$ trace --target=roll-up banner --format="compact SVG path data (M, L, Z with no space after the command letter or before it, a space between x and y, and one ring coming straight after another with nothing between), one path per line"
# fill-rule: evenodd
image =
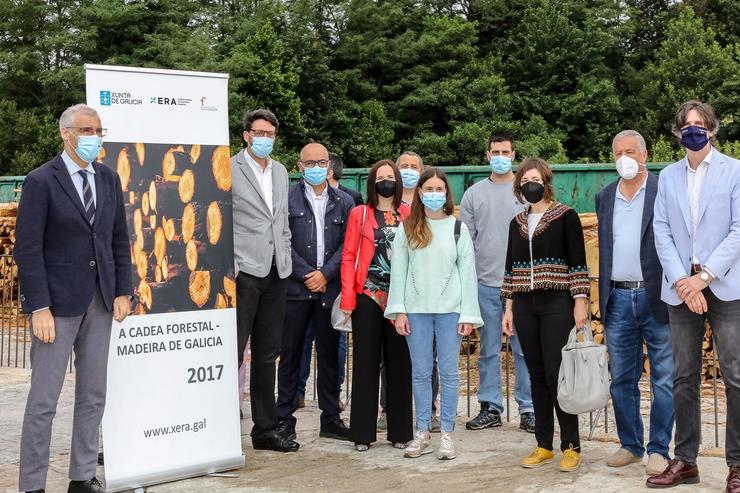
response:
M134 313L121 323L114 322L109 351L106 410L103 420L106 490L117 491L237 468L245 464L241 446L238 399L235 316L235 278L233 256L232 210L226 74L204 73L94 65L86 65L87 103L98 111L107 133L99 160L117 171L123 190L130 240L134 286Z

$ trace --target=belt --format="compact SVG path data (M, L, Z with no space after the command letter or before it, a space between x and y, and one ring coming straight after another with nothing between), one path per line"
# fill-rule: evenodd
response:
M611 286L617 289L639 289L645 287L644 281L610 281Z
M692 274L698 274L702 272L703 270L702 266L699 264L692 264L691 267Z

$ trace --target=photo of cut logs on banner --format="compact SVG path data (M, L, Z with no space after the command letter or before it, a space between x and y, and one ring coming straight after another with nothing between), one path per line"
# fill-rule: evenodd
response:
M129 143L112 143L106 142L98 159L117 171L121 181L130 236L136 302L134 314L158 313L236 307L231 210L230 150L228 146Z

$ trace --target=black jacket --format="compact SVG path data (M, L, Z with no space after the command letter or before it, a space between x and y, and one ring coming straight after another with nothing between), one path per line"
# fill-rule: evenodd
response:
M654 205L657 193L659 178L649 172L645 192L646 192L642 219L640 262L652 316L659 323L668 323L668 312L666 304L661 299L661 283L662 269L655 246L652 224ZM613 259L613 219L615 198L619 179L604 188L595 197L596 210L598 221L599 249L599 300L601 316L605 317L608 302L611 291L610 285Z
M359 192L344 186L340 182L338 185L338 189L344 192L350 196L353 199L355 206L364 204L362 194Z
M96 205L93 226L87 222L82 202L61 156L60 155L33 171L25 178L18 211L14 257L19 267L20 297L23 309L27 314L49 305L54 316L61 317L77 316L85 313L99 284L106 307L112 311L113 298L132 294L132 270L128 232L120 179L115 171L98 163L91 163L95 171Z
M339 278L341 258L348 215L354 204L350 196L328 185L328 201L326 206L324 236L324 262L321 271L327 279L327 291L321 295L310 292L304 283L307 274L316 270L316 251L317 247L316 230L313 210L305 196L305 182L302 178L298 183L294 184L289 191L288 204L289 227L291 232L292 272L288 279L287 292L287 300L308 300L321 298L322 304L329 309L340 291L340 282Z

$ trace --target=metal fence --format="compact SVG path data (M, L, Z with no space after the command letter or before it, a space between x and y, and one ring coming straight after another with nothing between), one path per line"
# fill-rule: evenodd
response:
M31 337L27 318L21 311L19 299L20 289L16 279L16 267L12 255L0 255L0 367L30 368L30 347ZM505 417L508 423L511 419L511 400L513 393L511 366L513 355L508 338L506 336L502 345L503 357L503 379L505 402ZM714 373L710 383L712 396L714 444L717 448L720 443L720 431L718 397L720 389L717 367L716 351L712 351L712 358L704 357L704 363L710 363ZM462 346L465 353L467 414L471 416L471 401L475 390L471 382L471 375L474 370L471 364L471 357L480 343L477 332L465 338ZM596 429L602 426L605 434L610 434L609 406L589 416L590 431L588 436L589 440ZM351 397L350 385L352 368L351 359L351 337L350 337L346 367L345 390L345 398L348 404ZM648 392L642 392L642 398L652 402L652 395L648 387ZM314 399L316 367L314 350L313 372L314 378ZM69 370L73 369L71 356ZM645 360L648 354L643 354Z

